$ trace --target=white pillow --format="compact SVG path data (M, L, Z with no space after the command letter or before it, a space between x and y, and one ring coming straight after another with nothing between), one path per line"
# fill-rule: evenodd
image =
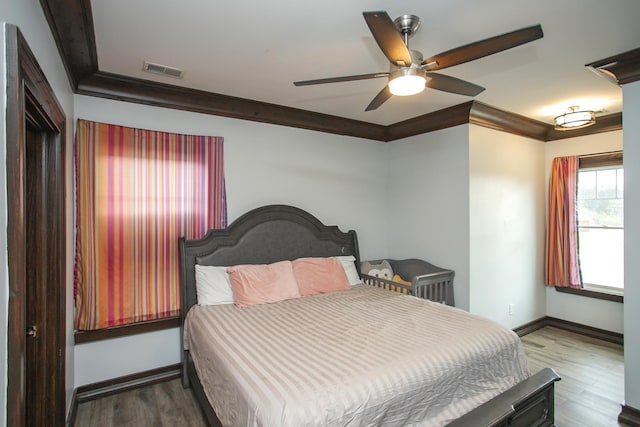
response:
M213 305L230 304L234 302L230 279L226 271L227 267L209 266L195 265L195 271L196 289L197 293L198 305Z
M335 258L339 259L344 269L350 284L353 285L363 282L362 281L357 271L355 264L355 256L338 256Z

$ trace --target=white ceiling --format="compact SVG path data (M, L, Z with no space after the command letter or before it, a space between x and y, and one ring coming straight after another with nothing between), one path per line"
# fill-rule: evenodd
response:
M362 15L363 11L386 10L392 19L406 13L421 17L421 26L410 42L410 47L422 52L427 57L469 43L532 25L542 24L544 38L494 55L440 71L487 88L474 100L551 124L554 116L573 104L602 111L606 114L622 111L622 89L586 68L585 64L640 47L640 0L445 0L270 0L221 1L217 0L93 0L92 4L99 68L104 71L386 125L462 103L472 99L431 89L410 97L393 97L377 110L365 113L365 108L386 83L385 78L295 88L292 81L388 71L388 63L370 33ZM142 72L144 60L183 69L185 73L183 80Z

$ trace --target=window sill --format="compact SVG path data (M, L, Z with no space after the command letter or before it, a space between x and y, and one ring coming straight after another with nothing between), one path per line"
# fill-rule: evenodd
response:
M558 292L578 295L586 297L615 302L624 303L624 296L617 294L609 293L586 289L580 289L565 287L555 287L555 290Z
M96 330L86 331L75 331L74 336L74 343L78 344L133 335L149 332L179 327L182 319L178 316L131 324Z

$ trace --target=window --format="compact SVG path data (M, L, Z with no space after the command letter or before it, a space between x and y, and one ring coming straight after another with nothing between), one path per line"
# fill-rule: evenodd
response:
M223 228L226 224L226 203L223 168L223 137L187 135L125 127L78 119L75 148L77 208L75 286L76 330L92 331L172 318L180 314L178 238L183 236L190 239L202 237L209 228Z
M624 231L623 208L624 173L621 154L588 157L580 159L580 168L578 174L578 198L577 207L579 256L580 270L584 289L594 290L622 294L624 286Z

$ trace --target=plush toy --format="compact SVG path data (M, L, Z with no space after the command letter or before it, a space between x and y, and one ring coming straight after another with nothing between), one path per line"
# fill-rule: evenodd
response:
M390 264L387 260L383 260L378 264L373 264L367 261L361 262L361 273L367 275L376 277L387 280L391 280L393 276L393 272L392 268Z
M398 283L406 285L412 285L412 283L411 281L407 281L403 279L397 274L395 274L392 279L392 281Z

